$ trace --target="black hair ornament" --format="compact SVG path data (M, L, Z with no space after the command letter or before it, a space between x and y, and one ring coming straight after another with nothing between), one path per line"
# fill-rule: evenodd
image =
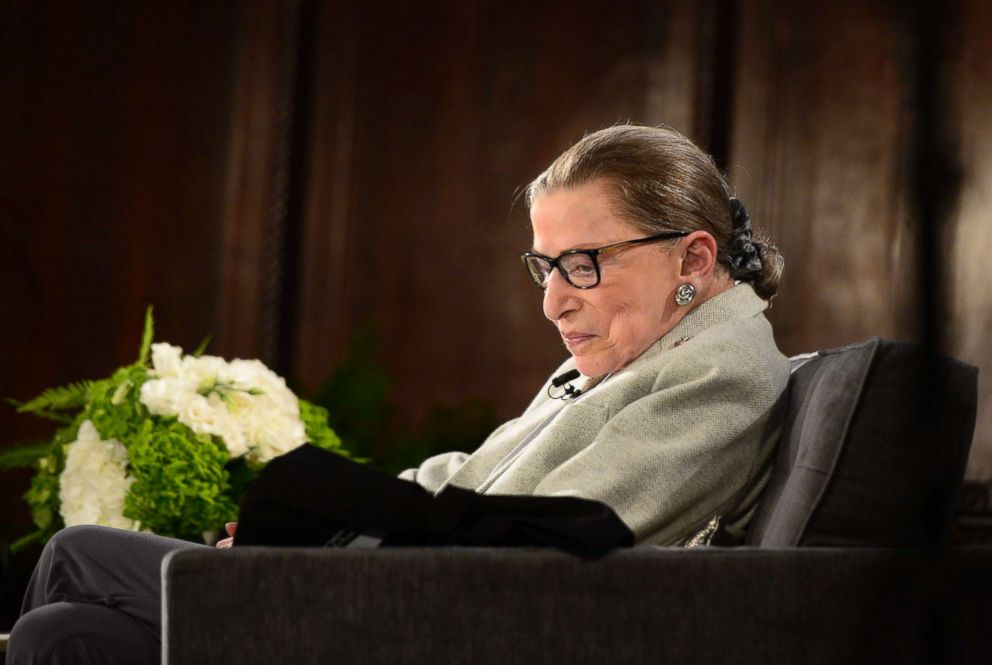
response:
M732 214L732 230L729 242L729 259L732 278L743 281L751 281L761 273L763 266L758 249L753 240L749 214L741 201L735 197L730 199Z

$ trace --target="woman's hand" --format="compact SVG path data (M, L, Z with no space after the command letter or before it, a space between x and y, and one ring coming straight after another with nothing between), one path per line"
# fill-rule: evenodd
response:
M234 538L238 522L230 522L225 524L225 529L229 537L220 540L216 543L216 547L224 549L229 548L233 545Z

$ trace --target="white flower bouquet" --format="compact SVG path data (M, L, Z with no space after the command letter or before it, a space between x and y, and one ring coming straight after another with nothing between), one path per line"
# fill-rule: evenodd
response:
M26 495L37 531L15 543L14 548L49 537L64 525L98 524L194 540L236 518L238 501L246 485L268 461L307 442L349 456L328 424L325 410L295 396L283 379L256 360L226 360L196 352L185 355L181 348L164 343L153 344L153 320L149 308L137 363L118 369L111 377L48 390L17 410L53 419L63 424L49 444L6 450L0 457L0 467L34 462L38 470Z

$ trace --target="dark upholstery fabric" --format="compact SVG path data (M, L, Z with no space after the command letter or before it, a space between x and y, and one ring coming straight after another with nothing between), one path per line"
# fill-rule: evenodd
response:
M989 661L989 621L992 616L992 546L962 548L951 552L951 565L945 567L945 578L938 588L939 595L935 606L942 636L946 643L944 663L976 663Z
M966 461L974 427L977 399L977 369L949 358L940 358L932 385L925 386L925 357L919 345L877 339L821 353L797 368L790 379L787 415L773 477L745 542L762 547L815 546L924 546L938 543L945 534Z
M166 562L167 665L207 663L529 663L939 663L944 653L957 653L981 640L983 616L971 616L989 605L987 600L972 598L972 577L992 568L992 547L979 551L970 567L959 568L909 551L864 549L788 549L719 548L691 550L639 547L590 561L555 552L456 548L378 550L372 551L245 548L223 552L179 552Z
M811 515L822 496L841 450L851 416L860 396L877 343L870 342L851 347L840 353L804 359L789 380L786 417L772 477L746 539L747 544L766 547L789 547L798 545Z

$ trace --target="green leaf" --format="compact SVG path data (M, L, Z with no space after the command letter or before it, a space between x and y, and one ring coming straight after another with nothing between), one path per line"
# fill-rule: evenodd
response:
M12 554L15 554L32 543L43 539L48 534L43 530L40 529L17 540L11 544L9 549Z
M202 356L209 344L212 340L212 335L207 335L190 355L197 357Z
M150 348L154 335L153 307L149 305L146 311L144 327L141 345L139 352L138 365L147 365Z
M111 398L111 404L115 406L122 404L129 391L133 386L133 382L129 379L125 379L116 389Z
M6 448L0 452L0 469L21 468L35 468L39 459L45 457L51 450L51 442L28 442L14 445Z
M43 418L62 424L69 424L73 422L74 418L57 412L47 411L33 411L32 414L38 417Z
M305 426L308 442L317 447L334 452L360 463L366 463L370 460L366 458L354 456L350 451L343 447L341 440L333 429L328 425L328 414L327 410L304 399L298 399L301 420Z
M86 403L89 390L93 382L89 381L81 381L60 387L47 389L38 396L26 403L22 403L17 406L17 411L21 413L31 413L45 417L52 417L45 412L53 410L65 410L82 408Z

